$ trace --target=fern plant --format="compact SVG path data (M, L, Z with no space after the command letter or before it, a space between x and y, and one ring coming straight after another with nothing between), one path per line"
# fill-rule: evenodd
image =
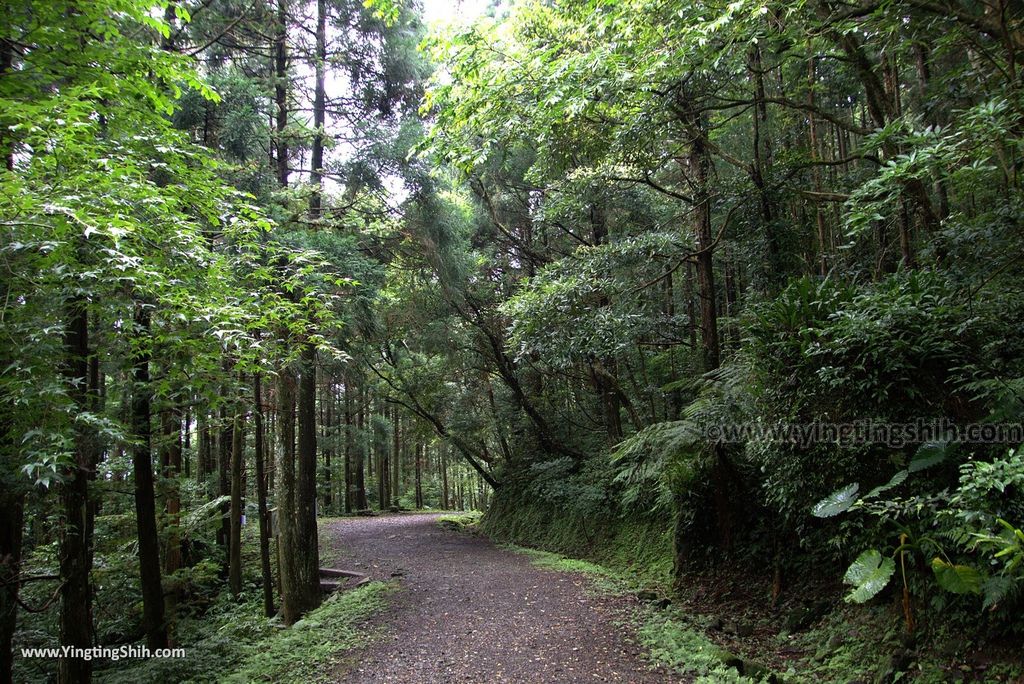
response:
M610 456L616 470L615 483L622 487L620 502L626 510L644 505L653 511L670 511L676 493L685 489L710 462L708 427L713 425L738 424L753 414L751 371L749 360L738 354L729 363L697 379L687 379L662 388L664 390L679 389L685 385L697 390L696 398L683 409L680 420L656 423L645 428L620 443Z

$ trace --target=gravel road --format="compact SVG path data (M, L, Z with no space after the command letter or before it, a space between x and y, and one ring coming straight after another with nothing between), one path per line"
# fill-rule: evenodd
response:
M547 682L678 682L680 678L650 667L642 658L640 647L634 643L626 615L635 602L633 598L596 596L585 589L589 581L581 575L537 568L525 556L499 548L484 538L440 529L433 514L368 517L330 521L321 531L322 541L329 545L340 566L365 573L377 581L398 576L403 589L390 598L390 607L372 619L372 626L383 630L382 638L346 659L346 664L335 675L338 682L436 683Z

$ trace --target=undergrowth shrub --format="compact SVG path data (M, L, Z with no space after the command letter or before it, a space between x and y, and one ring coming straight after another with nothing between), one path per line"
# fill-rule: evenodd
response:
M993 334L999 334L995 316L978 316L954 284L933 273L898 273L857 293L851 287L826 280L801 279L756 311L749 327L746 348L751 357L757 399L754 420L767 424L805 425L811 423L910 424L917 420L948 419L960 425L985 418L986 408L970 385L990 363L986 350ZM905 466L914 450L927 439L905 430L903 439L891 434L891 443L832 444L788 444L776 441L747 443L747 456L762 472L760 485L765 504L777 513L806 549L831 548L839 558L861 532L870 537L878 531L870 527L820 525L806 514L819 498L850 481L859 481L865 489L885 483L894 472ZM956 465L950 464L918 479L931 485L950 485L956 481Z

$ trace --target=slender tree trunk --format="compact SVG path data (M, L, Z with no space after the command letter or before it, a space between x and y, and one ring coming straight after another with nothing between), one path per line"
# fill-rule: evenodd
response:
M353 476L353 443L354 439L353 430L352 399L352 387L350 375L346 374L345 381L344 409L345 433L344 468L345 491L344 510L349 515L354 511L353 504L354 487Z
M292 550L300 544L295 516L296 504L295 398L295 379L293 371L286 368L279 373L278 395L279 399L279 433L281 442L280 459L277 469L279 478L276 496L278 519L278 532L279 576L284 618L287 624L291 624L301 617L302 600L297 600L297 594L301 592L301 570L297 564L298 560Z
M287 28L288 12L288 0L277 0L277 19L275 28L274 49L276 127L275 156L277 179L281 188L286 188L289 183L289 156L286 136L288 120Z
M266 440L266 454L265 465L267 473L267 487L268 497L272 497L276 491L275 478L277 470L276 446L278 443L278 411L272 410L268 416L269 420L268 432Z
M332 458L335 444L334 405L333 383L329 377L321 397L321 403L323 419L323 430L324 444L322 448L324 463L324 513L329 514L333 509Z
M325 123L326 105L325 82L326 60L326 0L317 0L315 63L314 67L315 75L314 102L314 134L311 152L311 171L310 178L313 189L310 199L310 216L315 221L320 218L322 200L323 156L325 140Z
M415 505L417 509L422 509L424 505L423 503L422 484L422 463L423 445L417 443L415 454Z
M152 649L166 648L167 642L156 518L154 480L152 458L150 365L151 351L151 315L149 306L138 300L135 304L135 332L141 348L137 350L133 364L132 419L132 432L136 442L132 449L135 480L135 503L138 537L138 547L143 608L143 625L146 635L147 646Z
M400 484L399 480L400 476L401 440L401 421L399 409L395 406L393 412L392 472L391 484L392 486L392 502L394 506L398 506L400 495Z
M218 438L218 497L225 497L225 501L221 506L221 523L217 535L217 542L223 554L221 567L222 577L226 577L230 563L230 497L231 475L231 450L233 442L234 427L233 420L229 416L226 408L222 406L219 416L221 427Z
M695 302L695 278L693 264L687 263L685 268L686 274L684 286L685 291L687 318L688 322L687 326L688 340L690 348L695 354L698 346L697 335L697 316Z
M815 57L813 53L809 56L808 67L808 73L809 137L810 158L813 163L818 160L818 148L819 148L816 119L813 110L816 105L815 100L816 66ZM824 276L828 271L828 255L829 243L826 236L826 228L823 211L820 200L815 199L816 230L819 250L819 275ZM813 166L812 172L814 191L820 194L822 190L821 174L819 167Z
M264 612L268 618L274 616L273 593L273 581L270 558L270 523L267 499L267 475L265 467L266 452L263 417L262 389L260 375L256 373L253 379L255 446L256 487L258 511L260 556L262 576Z
M356 415L357 438L355 443L356 455L354 467L355 506L356 510L366 510L368 506L365 485L365 462L366 458L365 419L365 390L361 385L357 397L358 404Z
M896 116L899 102L895 94L890 95L886 90L883 80L879 78L879 71L865 52L863 43L856 33L832 31L828 35L845 52L848 61L864 90L867 109L874 127L881 129ZM904 195L914 201L926 230L930 231L938 227L939 220L923 182L915 178L907 181L904 186ZM885 157L891 159L896 157L900 151L896 141L888 141L882 145ZM819 7L819 14L824 20L829 20L829 8L823 5ZM908 256L913 260L913 253Z
M295 497L296 535L292 540L294 544L291 553L295 556L296 582L293 586L293 595L285 599L289 605L285 619L290 623L318 606L321 602L316 504L317 500L316 481L317 468L316 439L316 348L308 343L303 346L300 360L301 366L298 387L298 442Z
M685 166L692 190L694 204L692 212L694 237L697 249L696 260L696 281L700 312L700 346L702 371L706 373L717 369L720 364L720 348L717 317L717 295L715 287L713 261L714 239L711 222L711 208L709 187L712 168L711 156L706 144L706 127L701 115L684 110L683 122L690 132L690 148ZM732 512L718 505L729 484L723 476L721 449L715 444L709 444L711 459L710 486L714 494L715 508L710 514L714 516L722 536L728 541L730 534L728 527ZM687 560L688 550L693 541L689 540L689 519L679 514L676 519L675 539L676 571L680 572Z
M441 448L441 458L440 467L442 478L442 508L448 510L450 505L447 454L447 450L446 445L443 444Z
M379 507L382 512L388 509L388 499L391 487L390 480L389 446L387 443L387 432L384 426L387 416L386 405L379 408L382 425L380 431L378 449L378 495Z
M208 481L211 469L210 464L212 447L209 426L209 416L205 408L197 414L198 451L197 452L197 466L196 470L197 482L203 486L209 499L211 495Z
M506 461L510 461L514 458L506 436L504 423L499 416L493 390L493 386L488 375L485 374L484 378L490 410L495 424L495 431L499 442L499 446Z
M184 416L182 427L183 446L182 457L183 475L186 480L191 479L191 467L192 443L191 432L192 418L191 409L186 409Z
M16 630L23 542L25 487L21 482L9 480L5 477L0 488L0 683L12 682L13 653L11 649L13 637ZM6 404L0 406L0 453L14 455L17 441L14 434L13 417ZM5 44L0 47L0 75L10 67L11 51L9 45ZM9 171L13 166L13 156L0 131L0 148L5 150L4 154ZM70 361L73 357L70 350L82 346L76 335L65 340L66 354ZM0 284L0 301L8 301L9 287L6 281ZM70 382L73 367L70 363L65 374ZM2 463L5 470L12 469L14 464ZM88 353L86 328L85 349Z
M761 231L765 241L766 257L760 275L766 292L774 291L781 276L780 269L780 248L775 225L775 212L773 195L768 186L766 175L771 169L773 158L770 131L766 130L768 126L768 115L761 49L757 43L750 48L748 63L748 68L753 84L754 99L753 124L753 158L751 168L751 179L758 192L760 213Z
M163 430L162 461L164 482L166 523L166 549L164 555L164 574L168 578L182 567L182 555L180 531L180 498L179 477L181 473L182 451L182 412L173 406L162 413ZM177 586L171 586L165 596L165 613L169 624L168 631L169 642L173 636L171 626L175 618L179 591Z
M243 496L242 487L244 463L242 419L241 414L236 414L233 419L231 454L230 468L231 472L230 499L229 556L229 570L228 575L229 587L232 594L236 599L242 592L241 537L241 519L243 507Z
M93 438L84 425L76 422L72 426L74 464L66 474L60 490L64 517L59 539L59 573L61 577L59 627L61 645L88 649L93 643L93 629L91 583L93 517L89 494L89 482L95 475L95 446ZM87 299L77 295L71 298L66 307L67 322L63 340L64 354L63 374L75 415L88 410L89 334ZM61 658L58 663L58 683L75 684L91 681L91 662L77 658ZM9 544L16 553L11 556L20 558L21 543L19 538ZM20 538L21 528L19 524L13 534ZM15 523L22 516L12 510Z
M290 491L278 507L281 519L290 518L287 534L281 534L282 554L282 596L285 623L292 624L320 603L318 534L316 512L317 495L316 346L306 338L300 342L301 346L298 374L297 421L298 443L287 482L282 479L282 488ZM317 11L314 113L316 130L313 143L311 181L314 189L310 201L310 217L314 222L320 219L325 107L324 80L326 53L326 0L317 0ZM288 185L287 156L282 133L285 129L287 116L286 69L286 40L287 0L278 0L278 33L276 43L276 58L279 146L278 172L280 186Z
M720 350L713 262L714 238L712 231L709 186L711 167L711 158L705 144L705 129L702 121L696 120L693 124L695 131L687 164L694 190L693 227L697 249L696 264L697 291L700 307L700 320L701 354L703 371L708 372L720 366Z

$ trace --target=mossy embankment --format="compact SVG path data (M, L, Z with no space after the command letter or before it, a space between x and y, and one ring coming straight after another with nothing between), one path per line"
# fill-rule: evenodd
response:
M672 585L673 573L672 520L657 517L623 516L609 510L605 512L581 511L540 502L531 502L515 491L498 491L480 522L481 531L497 542L533 548L591 561L632 577L637 582L665 592Z

